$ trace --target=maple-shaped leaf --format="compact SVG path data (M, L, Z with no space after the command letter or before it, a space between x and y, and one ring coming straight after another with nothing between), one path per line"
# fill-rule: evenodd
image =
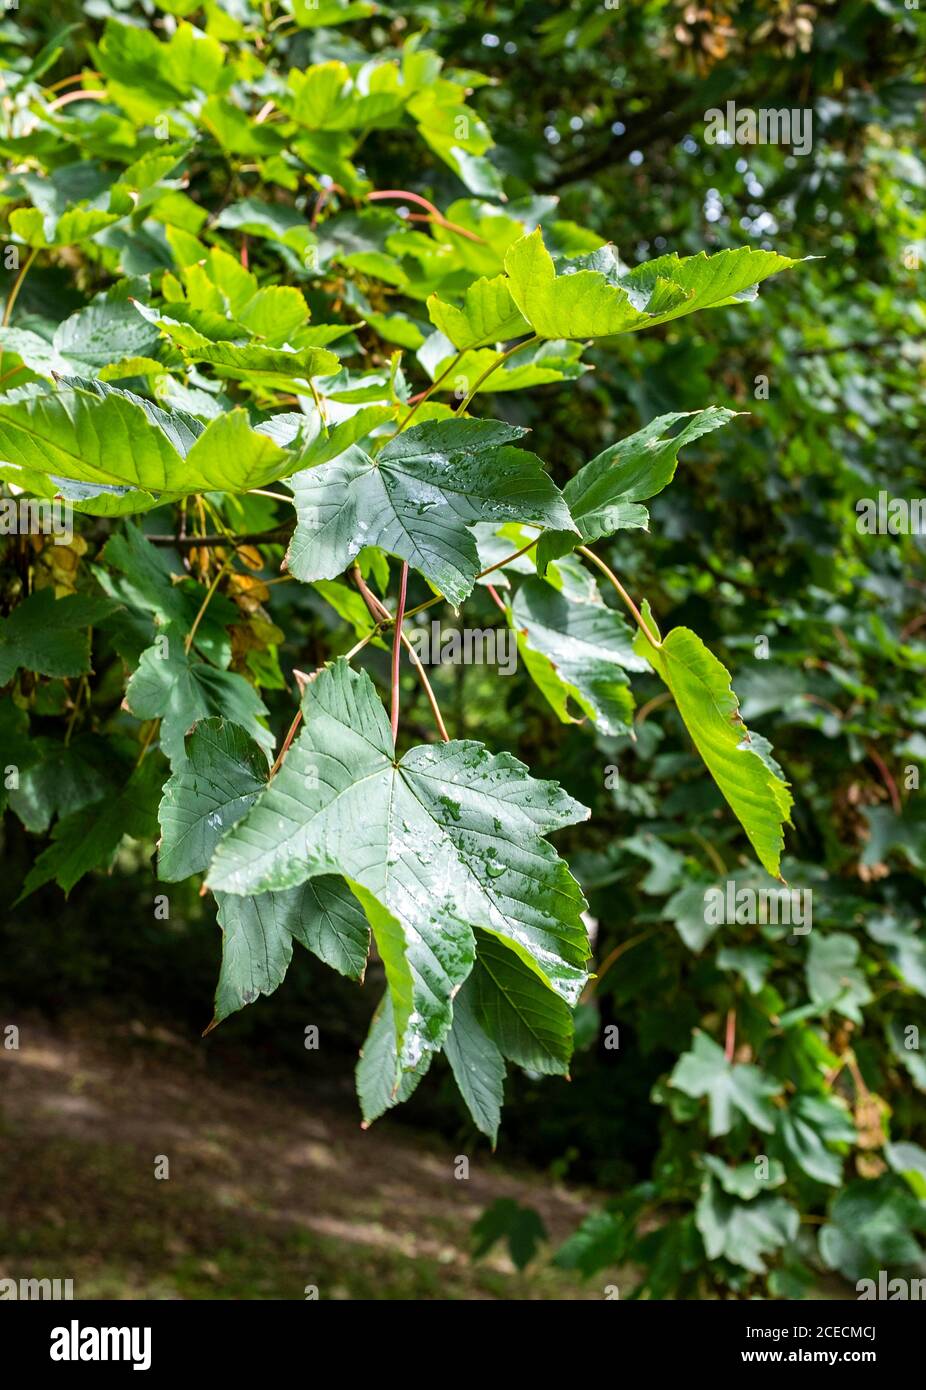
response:
M709 1102L709 1133L714 1137L728 1133L738 1118L744 1118L762 1132L771 1133L775 1127L776 1110L769 1098L780 1093L782 1086L755 1065L730 1062L721 1047L705 1034L699 1031L695 1036L691 1050L683 1054L669 1078L669 1085L694 1098L707 1097Z
M197 721L214 716L222 716L242 726L268 752L273 746L273 737L260 720L269 714L256 689L240 674L212 666L196 658L193 652L185 650L182 628L170 623L142 654L139 664L127 685L125 703L130 712L141 720L160 719L160 743L175 772L186 762L184 740L186 733Z
M476 348L518 337L530 331L530 326L512 298L504 275L489 279L483 277L473 282L466 290L461 308L443 301L437 294L430 295L427 305L430 318L435 327L446 336L457 349Z
M105 597L71 593L56 600L53 589L39 589L14 608L9 617L0 619L0 686L6 685L21 667L37 673L58 678L80 675L90 671L90 627L106 619L117 610L118 604Z
M769 276L798 263L794 259L747 247L684 258L669 254L625 272L611 246L605 246L587 256L556 266L544 243L540 228L511 245L504 259L512 298L539 337L567 339L608 338L658 324L697 310L755 298L755 286Z
M769 743L757 735L749 735L739 715L739 705L726 669L690 628L675 628L655 646L641 630L633 642L636 652L647 659L671 691L681 717L697 749L749 839L763 867L774 877L780 877L780 862L784 844L783 825L789 822L793 800L788 785L771 755ZM652 634L658 637L648 604L644 603L643 613Z
M288 481L295 495L297 526L286 558L290 572L305 581L335 578L343 572L364 546L376 546L407 561L458 607L471 591L481 568L476 543L468 528L481 521L524 522L566 531L574 527L561 496L536 456L511 445L527 431L494 420L461 419L429 422L403 432L390 441L375 458L354 446L332 462L297 473Z
M606 735L618 735L630 732L633 708L627 671L645 671L648 664L634 650L632 633L621 615L605 605L591 576L580 582L569 574L560 590L535 575L521 583L510 610L510 621L516 633L519 650L536 685L565 724L579 721L569 708L572 701Z
M573 1003L584 982L588 945L581 917L585 900L565 865L542 836L589 814L554 783L537 781L509 754L494 755L473 740L417 746L397 760L389 720L369 678L339 659L306 687L303 700L304 727L275 777L245 817L221 840L208 876L210 888L244 896L296 887L323 873L344 875L367 913L390 987L400 1065L412 1068L441 1044L451 1025L453 996L471 971L475 957L474 927L483 927L499 939L540 984Z
M696 1205L695 1220L709 1260L725 1259L755 1274L766 1273L765 1257L794 1242L800 1226L800 1217L797 1209L780 1197L765 1194L750 1202L741 1202L723 1192L718 1184L709 1178Z
M671 413L654 418L641 430L611 446L584 465L564 487L563 495L582 540L589 542L625 529L647 529L649 519L648 509L641 503L662 491L674 478L680 448L735 418L737 412L717 407L709 407L700 411ZM574 533L547 532L542 536L537 549L537 569L543 575L550 560L570 552L580 542ZM686 422L676 434L669 433L681 421Z

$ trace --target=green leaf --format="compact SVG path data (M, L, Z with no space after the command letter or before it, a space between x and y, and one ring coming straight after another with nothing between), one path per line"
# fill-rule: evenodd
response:
M523 1206L511 1198L497 1198L473 1225L472 1230L475 1258L483 1258L500 1239L507 1243L512 1260L518 1270L523 1270L537 1254L540 1244L548 1238L546 1229L540 1215L532 1208Z
M581 917L584 900L565 867L541 835L583 817L584 810L552 784L533 781L521 764L506 755L494 756L475 742L415 747L396 763L389 722L367 675L354 672L341 659L306 687L303 702L304 726L276 776L248 814L220 843L209 876L210 887L246 895L296 886L325 871L345 874L365 901L392 991L401 1065L416 1066L423 1053L440 1046L451 1024L451 998L472 968L475 950L472 927L483 926L503 937L549 987L572 999L582 986L588 949Z
M56 817L65 817L117 790L115 779L123 770L108 739L92 734L77 735L68 743L46 738L33 738L30 744L17 745L16 738L29 728L25 714L9 701L0 717L5 722L0 739L4 763L19 766L19 786L8 793L9 806L32 834L45 834ZM14 734L5 723L7 712L22 719Z
M512 298L539 337L568 339L607 338L664 322L695 311L755 297L753 288L768 276L798 263L774 253L746 248L684 258L668 255L624 273L613 248L606 246L557 270L538 229L509 246L504 259Z
M873 996L866 983L862 972L856 965L860 948L856 939L844 933L832 933L825 935L813 931L808 947L806 966L807 985L812 1001L822 1008L833 1009L861 1025L864 1020L860 1009L871 1001Z
M206 870L218 843L225 831L244 815L266 783L267 761L265 753L244 729L219 717L200 721L185 740L186 761L165 785L158 814L161 831L158 858L158 875L164 881L178 881Z
M38 856L28 874L18 901L22 900L50 880L56 881L66 894L95 866L110 867L121 842L126 835L138 840L153 840L156 833L156 808L164 773L157 757L148 757L135 771L122 791L99 802L95 802L57 821L52 832L52 843Z
M824 1263L828 1268L839 1270L848 1280L855 1282L865 1278L878 1278L879 1271L893 1267L918 1266L923 1253L912 1231L924 1228L923 1206L911 1193L901 1190L896 1178L885 1177L853 1182L836 1196L830 1212L830 1223L822 1227L819 1234L819 1250Z
M519 648L531 675L563 723L578 722L568 709L572 699L603 734L616 735L631 731L633 704L626 672L647 670L646 662L634 652L632 635L623 618L605 605L593 583L585 591L560 592L540 578L528 578L520 585L510 611L510 621L517 634Z
M747 1203L741 1203L724 1194L717 1184L708 1180L696 1205L696 1224L704 1241L705 1251L709 1260L725 1259L756 1274L766 1273L765 1258L792 1243L797 1235L800 1223L799 1212L780 1197L764 1196Z
M915 1196L922 1202L926 1200L926 1150L914 1143L902 1142L885 1145L884 1153L889 1165L894 1172L900 1175L906 1180Z
M855 1127L844 1105L829 1097L805 1094L796 1096L787 1109L779 1112L777 1132L786 1152L808 1176L819 1182L836 1187L842 1184L843 1159L826 1146L831 1143L854 1144L857 1139Z
M160 743L175 772L187 763L183 737L198 720L219 716L239 725L269 754L275 742L272 735L259 721L269 713L256 691L241 675L204 664L184 649L183 634L179 627L171 624L142 655L138 668L129 681L125 698L127 709L139 719L161 719Z
M169 433L153 406L147 411L131 395L108 388L105 397L83 390L68 390L13 402L0 402L0 450L6 460L33 473L106 486L129 486L175 499L190 493L209 490L245 491L286 475L294 461L268 437L249 428L247 412L239 407L210 421L182 457L175 446L182 424Z
M71 677L88 673L90 669L90 627L103 621L117 610L118 605L106 598L76 594L67 595L56 601L53 589L39 589L14 608L9 617L0 620L0 686L8 684L20 668L51 677Z
M478 1021L504 1057L531 1071L543 1074L567 1074L573 1047L573 1021L571 1012L562 998L545 987L534 962L525 961L523 952L517 953L501 940L483 932L479 934L477 961L471 977L473 1006Z
M628 528L648 528L649 514L642 502L661 492L672 480L676 470L680 448L735 418L736 412L717 407L711 407L698 411L658 416L641 430L605 450L583 466L564 488L563 495L582 540L589 542ZM549 561L573 549L579 540L568 532L541 536L537 554L537 570L543 575ZM679 421L688 421L675 435L668 434Z
M774 1130L776 1111L769 1098L780 1093L782 1086L752 1064L734 1064L727 1060L722 1048L701 1031L694 1036L692 1048L680 1058L669 1079L669 1085L694 1098L709 1097L709 1133L714 1137L728 1133L739 1116L769 1134Z
M293 939L300 942L327 964L352 978L362 977L370 939L364 916L343 880L328 874L292 890L247 897L217 892L218 921L223 933L222 963L216 993L213 1026L262 995L269 995L281 984L291 960Z
M491 279L483 277L473 282L465 291L462 306L458 308L444 301L436 293L430 296L427 303L429 317L437 329L444 334L457 349L477 348L518 337L529 332L529 326L511 296L505 277L499 276Z
M475 1125L496 1144L501 1115L506 1068L504 1058L495 1043L482 1027L477 1016L473 976L469 977L454 1000L452 1027L445 1041L444 1051L459 1089Z
M782 1162L762 1155L754 1161L746 1162L731 1167L715 1155L705 1154L701 1156L701 1164L708 1170L724 1192L745 1201L750 1201L760 1194L783 1185L787 1178Z
M297 474L288 481L295 494L297 527L287 555L288 568L297 578L309 581L334 578L343 572L364 546L376 546L407 561L458 607L472 589L480 569L476 542L467 528L480 521L519 521L558 527L571 524L560 495L535 456L509 445L525 431L493 421L456 420L416 425L393 439L374 459L356 447L330 463Z
M633 643L638 654L646 657L672 693L680 715L701 757L746 833L763 867L773 876L780 877L780 860L784 844L782 825L790 822L791 794L759 742L751 743L738 713L738 701L731 687L729 673L693 632L686 628L675 628L657 647L640 631ZM654 623L647 604L643 612L651 631Z
M434 1053L425 1051L415 1068L400 1070L396 1042L396 1028L390 991L387 990L375 1012L356 1067L356 1088L363 1118L363 1127L366 1128L389 1109L409 1099L429 1069Z

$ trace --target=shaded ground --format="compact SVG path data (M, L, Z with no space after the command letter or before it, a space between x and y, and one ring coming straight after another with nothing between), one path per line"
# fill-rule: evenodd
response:
M320 1298L600 1298L603 1278L590 1287L549 1266L544 1258L520 1275L502 1253L476 1264L468 1257L470 1225L496 1197L512 1197L538 1210L555 1245L572 1231L588 1206L582 1195L533 1172L512 1170L482 1148L472 1156L468 1181L455 1180L452 1146L442 1140L398 1129L388 1117L363 1134L357 1115L332 1108L291 1083L206 1071L201 1055L171 1034L135 1022L106 1029L72 1020L54 1027L38 1020L22 1023L19 1050L0 1049L0 1277L72 1278L76 1298L304 1298L306 1285L317 1285ZM169 1159L169 1180L155 1179L159 1155Z

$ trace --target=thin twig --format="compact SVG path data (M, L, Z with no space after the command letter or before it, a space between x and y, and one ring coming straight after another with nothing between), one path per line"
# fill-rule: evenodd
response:
M393 644L391 680L391 725L394 745L397 741L400 706L400 664L402 629L406 599L409 566L407 562L403 562L400 581L400 587L397 610L395 617L395 632Z
M662 644L653 634L638 608L616 576L605 563L595 553L585 546L577 546L578 551L604 573L630 611L635 620L651 645L658 649Z

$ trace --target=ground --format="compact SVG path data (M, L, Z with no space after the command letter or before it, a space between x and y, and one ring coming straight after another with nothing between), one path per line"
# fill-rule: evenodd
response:
M22 1023L18 1050L0 1049L0 1277L73 1279L75 1298L302 1299L313 1284L320 1298L601 1298L604 1278L587 1285L549 1266L549 1252L520 1274L500 1251L477 1263L469 1256L471 1223L497 1197L513 1197L539 1211L555 1246L574 1229L591 1202L584 1195L539 1174L513 1168L482 1148L474 1154L468 1181L454 1179L454 1156L446 1140L399 1127L389 1117L362 1133L357 1113L318 1102L290 1081L270 1082L259 1074L217 1073L183 1040L143 1022L100 1027L75 1018L51 1024L37 1019ZM169 1179L155 1178L159 1155L169 1159Z

